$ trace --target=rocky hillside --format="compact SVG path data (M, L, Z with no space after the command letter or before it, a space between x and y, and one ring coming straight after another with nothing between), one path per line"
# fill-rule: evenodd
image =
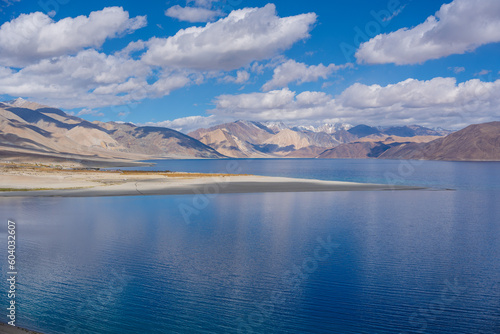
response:
M437 160L470 161L500 161L500 122L492 122L474 125L471 125L461 130L451 134L443 138L437 139L428 143L413 143L405 144L389 149L380 156L381 158L398 159L414 159Z
M69 115L58 109L48 107L20 99L12 101L0 103L0 160L48 161L53 160L99 160L114 159L129 160L163 158L219 158L224 156L212 148L184 134L167 128L147 127L140 127L130 124L89 122L77 117Z
M370 158L378 158L388 150L395 147L398 147L402 145L411 145L421 143L426 143L439 138L443 138L440 136L415 136L411 137L389 136L381 133L377 133L360 138L352 142L340 145L334 148L325 151L318 155L318 158L353 158L357 159Z
M0 103L0 161L109 161L128 162L137 160L172 158L348 158L424 159L435 160L491 160L500 161L500 121L470 126L460 131L452 133L442 129L431 129L416 125L391 127L373 127L365 125L332 124L290 127L281 122L264 123L247 121L238 121L219 125L206 129L199 129L186 135L174 130L161 127L139 126L130 123L108 122L90 122L57 109L20 99Z
M241 158L251 157L256 158L260 158L267 157L266 150L261 148L262 144L273 136L276 133L262 124L257 122L241 121L223 124L206 129L200 129L187 134L190 136L215 149L220 153L230 157Z
M325 157L348 158L365 158L377 156L398 143L431 141L442 136L442 132L418 126L393 127L383 128L363 125L353 126L346 124L326 124L318 127L308 126L289 127L282 122L271 122L265 123L245 121L240 120L232 123L221 124L207 129L199 129L188 134L225 155L230 157L243 158L306 158ZM356 142L365 142L352 146L345 146ZM376 154L371 152L372 148Z
M393 146L399 145L399 143L393 143L392 146L385 144L381 142L370 142L358 142L346 144L341 145L329 150L322 152L317 158L327 158L331 159L335 158L352 159L375 158Z
M392 136L383 138L380 134L374 133L350 143L343 144L321 153L318 158L371 158L394 159L439 160L462 161L500 161L500 122L487 123L469 126L462 130L455 132L443 137L437 136L422 136L406 137ZM396 132L401 135L406 134L407 129Z

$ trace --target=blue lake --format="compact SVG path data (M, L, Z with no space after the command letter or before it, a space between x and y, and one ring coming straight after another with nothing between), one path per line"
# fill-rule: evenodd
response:
M145 169L199 172L226 172L236 166L239 173L381 183L392 183L426 186L430 190L418 191L222 194L206 197L198 195L137 197L0 199L0 247L6 252L0 267L5 278L7 270L7 219L16 220L18 256L17 325L47 333L364 333L439 333L500 334L500 163L460 162L411 162L388 160L334 160L300 159L293 160L166 160ZM6 293L1 293L0 305L6 315L8 301ZM4 278L0 287L5 292L9 289Z

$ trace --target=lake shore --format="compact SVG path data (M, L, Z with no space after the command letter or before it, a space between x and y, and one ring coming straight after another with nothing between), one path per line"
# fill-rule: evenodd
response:
M0 323L0 334L40 334L42 333L32 331L18 327L12 326L4 323Z
M166 195L234 193L296 192L339 191L371 191L394 190L415 190L424 188L410 186L371 184L347 182L248 175L226 174L211 174L168 172L117 171L105 171L85 169L56 169L48 167L18 166L1 166L0 171L0 197L88 197L111 196Z

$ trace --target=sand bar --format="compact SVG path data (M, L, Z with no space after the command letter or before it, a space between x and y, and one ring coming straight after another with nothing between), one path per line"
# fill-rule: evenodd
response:
M0 197L87 197L112 196L165 195L198 194L284 192L352 191L411 190L424 189L419 187L397 185L393 186L389 185L303 179L246 175L188 173L168 172L112 171L82 170L63 170L40 167L7 167L3 166L0 170Z

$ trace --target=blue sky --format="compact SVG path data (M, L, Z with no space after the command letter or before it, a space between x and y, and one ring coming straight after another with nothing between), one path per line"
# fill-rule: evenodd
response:
M108 121L114 120L171 127L186 132L194 129L232 120L283 121L291 125L343 122L354 124L387 125L420 124L432 127L460 128L469 124L498 120L500 96L500 3L496 0L438 0L266 1L228 0L146 1L0 0L0 99L5 100L20 97L57 107L90 120Z

